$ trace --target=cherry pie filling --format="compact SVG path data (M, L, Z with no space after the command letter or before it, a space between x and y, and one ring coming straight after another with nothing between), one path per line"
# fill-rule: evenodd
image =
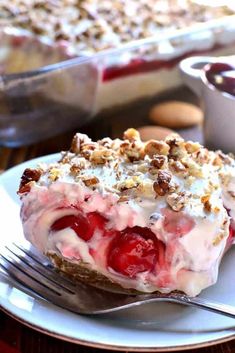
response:
M129 227L121 231L114 230L107 227L108 221L103 216L96 212L92 212L85 215L82 212L76 215L67 215L60 218L53 223L51 227L51 232L54 232L69 228L73 229L77 236L86 242L89 248L89 243L95 235L98 230L101 237L111 238L110 239L106 254L106 265L108 270L123 275L132 279L142 272L147 272L155 275L156 269L160 269L167 266L166 254L166 247L164 243L156 237L156 236L149 228L136 226L131 228ZM164 217L163 224L164 231L176 237L181 237L189 232L194 228L195 224L194 220L189 216L183 213L178 213L166 208L161 211ZM235 229L230 224L230 231L227 243L227 249L230 247L235 237Z
M57 220L52 224L51 229L52 233L69 227L74 230L78 237L87 242L91 241L94 235L96 230L101 231L102 236L110 238L107 254L107 267L123 275L133 278L140 272L148 271L150 272L154 269L157 262L163 262L165 248L163 243L157 239L153 232L149 229L136 226L132 228L129 227L122 231L113 230L106 227L107 221L103 216L95 212L86 214L86 217L81 213L77 215L67 215Z

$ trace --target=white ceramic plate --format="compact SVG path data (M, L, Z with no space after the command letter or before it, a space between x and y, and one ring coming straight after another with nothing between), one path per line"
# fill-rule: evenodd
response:
M119 313L93 317L89 316L80 316L59 308L43 300L33 296L18 287L11 281L0 274L1 278L0 287L0 303L3 310L24 323L40 331L66 340L96 347L120 350L141 351L162 351L181 350L205 346L222 342L235 337L235 320L197 309L166 303L148 305ZM5 172L0 178L0 219L1 235L0 246L7 240L20 242L23 237L19 215L20 203L16 192L18 187L21 174L26 167L33 167L39 162L46 162L57 159L59 155L51 155L24 163ZM216 285L203 292L203 296L212 299L226 303L235 305L235 283L234 279L235 257L235 249L231 249L224 259L221 267L219 280Z

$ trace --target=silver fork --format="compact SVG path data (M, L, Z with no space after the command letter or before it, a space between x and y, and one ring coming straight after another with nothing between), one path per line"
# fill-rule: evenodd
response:
M187 305L211 311L215 313L235 318L235 307L228 305L197 297L190 297L181 293L177 293L163 294L159 293L138 295L129 295L117 293L113 293L87 285L81 282L75 284L64 276L58 273L53 267L46 257L38 253L33 247L30 251L21 245L11 244L2 248L0 256L0 266L10 277L18 283L29 289L44 299L67 310L80 314L103 314L141 305L145 303L164 301Z

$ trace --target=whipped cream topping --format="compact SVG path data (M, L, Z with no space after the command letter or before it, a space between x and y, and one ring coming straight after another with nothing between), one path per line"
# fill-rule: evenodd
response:
M190 295L196 295L203 289L217 281L219 263L224 253L229 235L229 222L235 211L232 193L235 177L234 160L220 152L216 153L207 150L197 143L186 142L176 134L163 141L150 141L143 143L134 129L128 129L124 135L124 140L112 140L107 138L94 143L85 135L78 134L74 137L70 151L62 153L61 161L48 165L41 165L35 170L26 170L22 178L19 192L22 198L21 217L26 238L44 253L55 253L70 262L86 264L87 268L98 272L125 288L134 288L144 292L181 290ZM106 260L111 242L116 235L112 234L106 238L98 228L90 239L84 242L71 227L55 231L52 226L56 220L68 215L79 215L82 211L84 215L94 212L103 216L107 221L106 228L121 232L128 228L139 227L148 228L164 246L164 259L161 265L156 264L154 272L144 271L131 278L120 273L109 267ZM229 216L225 207L231 211Z

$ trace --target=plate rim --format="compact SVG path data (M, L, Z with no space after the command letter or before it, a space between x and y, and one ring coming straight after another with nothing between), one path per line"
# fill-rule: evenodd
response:
M140 347L126 346L115 344L114 345L107 343L92 342L92 341L75 338L71 336L61 334L49 329L44 328L38 324L30 322L30 321L14 313L13 306L12 310L8 309L0 302L0 309L6 314L17 321L26 326L39 332L47 335L64 341L89 347L115 351L145 352L176 352L208 347L227 342L235 339L235 332L225 334L225 336L220 338L208 340L200 343L184 344L186 345L181 344L176 346L166 347L150 347L142 346ZM42 160L49 160L53 158L58 158L60 155L60 153L53 153L51 154L45 155L30 159L10 168L3 172L0 176L0 185L2 180L6 178L8 173L12 173L20 167L24 167L28 164L36 162ZM225 328L222 332L226 332L228 330Z
M217 339L214 339L200 343L191 344L174 346L170 347L143 347L123 346L101 343L97 343L85 340L70 337L66 335L59 334L51 330L42 328L41 326L31 323L17 315L12 312L4 307L0 303L0 308L3 312L22 324L36 331L47 335L70 343L79 344L88 347L117 351L143 352L177 352L189 350L194 349L204 348L224 343L231 341L235 338L235 333L229 334L225 337Z

